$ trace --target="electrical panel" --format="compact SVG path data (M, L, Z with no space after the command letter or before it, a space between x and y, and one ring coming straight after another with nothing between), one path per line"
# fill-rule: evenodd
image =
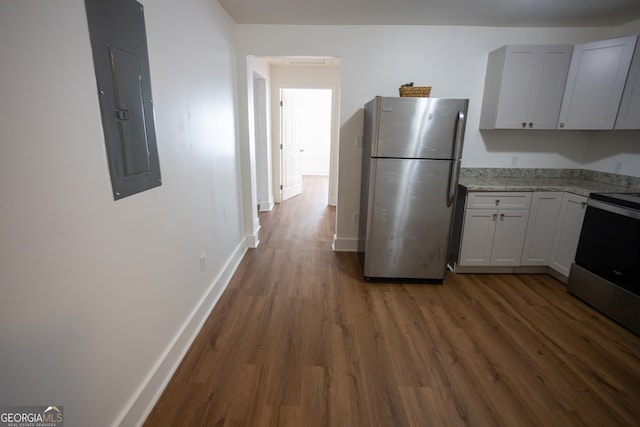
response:
M155 131L155 126L143 6L134 0L85 0L97 85L104 134L114 199L117 200L161 185L161 178Z

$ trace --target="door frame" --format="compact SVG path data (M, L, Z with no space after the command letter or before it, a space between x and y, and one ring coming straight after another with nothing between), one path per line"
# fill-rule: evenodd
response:
M272 96L272 112L277 111L277 115L272 113L273 135L277 137L272 139L272 143L273 175L273 192L276 203L282 203L282 191L280 187L282 184L282 173L281 152L280 148L282 133L281 125L282 121L280 103L281 100L280 95L284 89L318 89L331 90L331 118L330 131L331 135L329 148L330 152L329 179L328 204L332 206L337 206L338 161L339 143L339 106L340 98L339 89L336 85L316 84L288 84L282 83L276 85L272 93L277 96Z

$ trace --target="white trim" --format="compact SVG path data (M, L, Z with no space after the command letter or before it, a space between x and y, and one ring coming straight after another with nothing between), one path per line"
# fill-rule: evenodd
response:
M246 244L248 248L257 248L259 244L259 231L261 227L259 223L259 219L256 220L257 224L254 223L254 231L252 235L250 235L246 236Z
M358 238L339 238L335 233L333 236L332 250L338 252L358 252Z
M341 127L340 122L340 94L341 89L339 77L331 82L319 82L314 78L303 77L291 80L291 78L280 79L271 75L270 80L272 91L271 104L272 112L278 112L278 117L271 116L272 146L272 153L273 187L275 202L280 204L283 200L283 195L280 186L282 184L280 151L281 137L281 111L280 107L281 93L283 89L326 89L332 91L331 110L332 108L331 125L330 158L328 192L328 205L337 206L339 163L339 148ZM294 68L298 66L283 66L283 68ZM304 76L305 68L299 68Z
M272 210L274 208L275 204L273 201L263 201L259 203L259 211L264 212L268 212Z
M450 264L448 267L449 269L458 274L546 274L550 275L561 282L565 284L567 283L567 277L557 272L548 266L461 266L456 262L452 268Z
M183 358L197 336L228 284L247 250L246 242L242 241L238 245L220 273L211 284L208 290L182 326L180 331L165 350L141 385L127 405L125 410L121 413L115 425L122 426L141 426L144 422L177 369Z

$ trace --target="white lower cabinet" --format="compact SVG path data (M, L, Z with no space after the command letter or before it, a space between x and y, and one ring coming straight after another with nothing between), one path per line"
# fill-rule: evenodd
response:
M568 277L570 266L574 260L586 207L586 197L566 192L544 192L471 192L467 194L460 248L457 263L461 272L471 272L548 271L549 267L560 274L555 276L560 279ZM505 267L520 267L520 270L512 269L505 269Z
M588 198L570 193L565 193L564 195L551 257L549 266L563 276L568 277L571 265L574 261L586 208L587 199Z
M515 266L519 265L529 216L529 211L525 210L499 210L497 213L495 234L491 256L491 265L498 266Z
M531 200L531 193L469 193L467 199L467 207L465 214L458 265L463 266L512 266L519 265L525 236ZM511 207L522 208L515 209Z
M491 263L491 254L495 232L496 223L494 218L498 210L480 209L467 209L465 212L463 233L459 259L459 264L465 266L489 266Z
M521 265L526 266L547 266L550 264L556 232L557 224L561 209L564 192L534 192L533 194L530 213L521 261Z

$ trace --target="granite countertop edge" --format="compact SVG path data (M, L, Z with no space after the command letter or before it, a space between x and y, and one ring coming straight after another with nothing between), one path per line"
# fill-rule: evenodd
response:
M551 191L568 192L587 197L593 192L640 192L640 178L636 177L577 169L525 169L503 168L462 168L459 183L469 191L496 191L500 192L513 191L531 192L536 191Z

